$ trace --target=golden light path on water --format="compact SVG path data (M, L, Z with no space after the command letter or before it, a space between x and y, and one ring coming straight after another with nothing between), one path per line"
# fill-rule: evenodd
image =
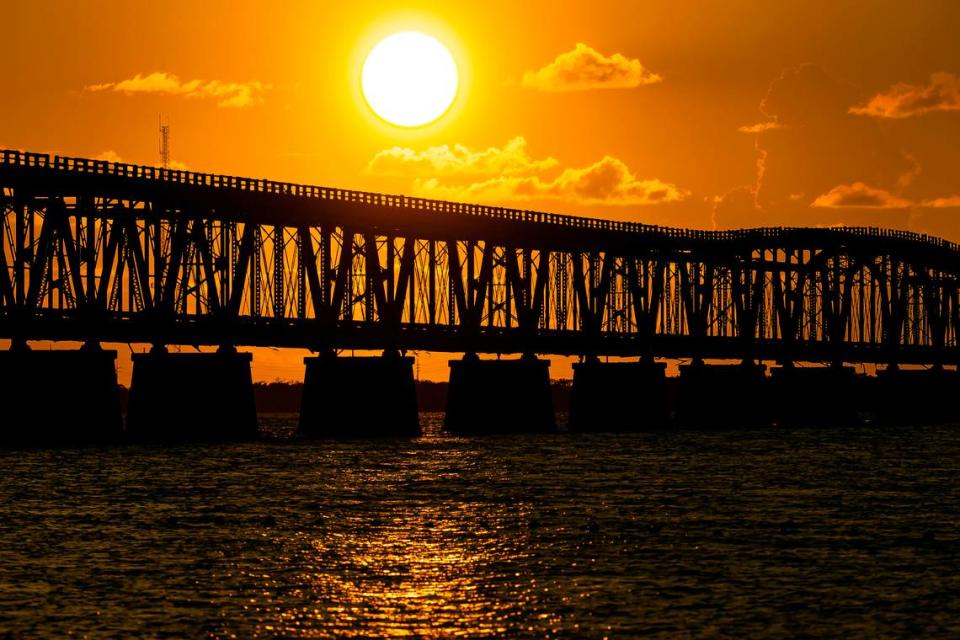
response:
M359 535L343 535L311 541L315 556L301 558L315 569L302 577L311 597L352 604L321 610L282 611L280 628L268 630L293 633L304 619L336 617L325 633L333 632L342 636L392 636L451 637L459 635L495 636L506 632L503 616L523 604L523 593L516 593L514 602L504 602L484 590L484 580L496 578L482 569L493 558L506 559L503 549L488 549L499 545L492 538L498 534L498 528L465 536L463 527L480 519L468 508L422 509L413 520L400 512L377 531ZM350 549L349 555L329 564L339 548ZM353 626L360 617L366 617L365 629ZM371 608L378 612L372 619L364 614Z
M528 559L526 530L530 516L530 506L511 502L490 503L489 497L471 500L471 495L441 504L411 504L409 490L419 483L433 484L447 479L456 480L458 470L477 468L481 452L474 450L453 450L433 457L419 456L408 461L416 467L378 469L377 485L396 488L401 497L380 496L376 517L371 520L365 500L353 501L362 512L342 520L322 535L300 534L282 544L296 549L288 559L297 570L296 589L286 591L286 599L304 600L304 606L255 606L257 615L277 621L262 625L263 632L302 637L500 637L527 614L533 591L538 590L537 578L521 579L503 589L502 573ZM550 628L550 618L559 623L559 614L545 613L540 616L538 628ZM263 593L273 593L279 585L269 580L263 584ZM360 485L370 479L358 476L346 481ZM309 603L330 603L320 608Z
M0 452L0 496L6 508L0 523L0 631L12 637L398 638L606 638L715 636L724 637L956 637L960 631L960 574L955 570L960 542L960 493L956 480L960 433L954 426L893 429L814 429L457 438L440 435L435 415L424 438L343 442L270 440L258 443ZM282 421L288 434L296 428L296 417Z

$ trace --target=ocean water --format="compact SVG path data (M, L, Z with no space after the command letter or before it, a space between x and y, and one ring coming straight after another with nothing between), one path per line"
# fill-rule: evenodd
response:
M957 637L960 633L960 426L882 429L746 431L454 438L440 433L440 416L424 416L426 436L413 440L338 442L290 441L293 419L273 418L267 426L270 441L246 444L0 452L0 637L287 637L291 638L474 637Z

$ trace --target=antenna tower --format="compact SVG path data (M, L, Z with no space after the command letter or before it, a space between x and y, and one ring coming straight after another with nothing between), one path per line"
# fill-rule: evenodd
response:
M169 140L170 134L170 130L169 119L165 124L162 117L158 117L159 123L159 151L162 169L169 168L170 158Z

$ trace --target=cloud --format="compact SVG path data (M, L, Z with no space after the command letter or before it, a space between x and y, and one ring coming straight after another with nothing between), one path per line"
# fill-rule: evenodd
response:
M832 223L834 214L819 206L811 209L811 201L819 194L828 194L838 185L852 185L858 182L878 187L894 194L910 185L921 171L917 159L905 152L876 120L851 117L847 110L856 97L856 88L832 77L816 65L807 64L784 70L771 84L760 104L760 110L767 120L779 124L777 135L756 135L756 178L751 187L756 195L756 204L763 212L761 224L805 224ZM806 198L793 198L797 193L808 194ZM830 221L817 216L831 215Z
M828 75L821 67L811 64L803 64L799 66L785 69L778 78L771 83L766 94L760 104L760 112L783 127L816 126L826 119L833 120L845 117L852 88L837 81Z
M914 204L910 201L895 195L883 189L872 187L862 182L856 182L849 185L839 185L816 198L811 205L812 207L831 208L844 208L849 207L879 209L898 209L910 207Z
M904 138L899 127L890 128L882 118L853 115L849 106L861 100L858 88L830 76L822 68L809 64L786 69L772 81L760 104L760 123L774 122L780 125L775 133L766 133L760 128L751 130L756 148L754 180L734 187L717 199L713 212L715 228L754 226L830 226L838 223L908 229L956 238L959 230L956 213L960 198L951 182L955 177L945 166L956 154L947 142L960 119L917 122L917 126L934 128L942 135ZM928 144L925 137L937 141Z
M758 226L763 224L763 213L757 202L755 188L748 186L743 186L733 189L715 200L712 218L714 228L746 228Z
M414 184L414 189L419 195L444 199L491 202L554 200L592 204L621 205L643 205L672 202L685 199L689 194L675 185L656 179L638 179L621 160L605 155L601 160L582 168L568 168L552 179L536 176L499 176L468 184L445 184L434 178L417 180Z
M114 163L124 163L128 162L113 150L105 150L96 156L95 159ZM171 160L167 168L174 170L187 170L188 166L184 163L176 160ZM153 166L160 166L158 163Z
M205 81L197 79L183 82L176 75L163 72L155 72L145 75L137 74L132 78L119 81L88 85L83 90L90 92L112 91L127 95L142 94L151 94L181 96L189 98L211 99L216 100L218 106L228 108L241 108L261 103L263 99L262 94L271 88L270 85L255 81L240 83L215 80Z
M545 91L578 91L596 89L614 89L633 88L662 81L661 76L648 70L636 59L628 58L618 53L607 57L583 43L577 43L573 50L558 55L553 62L535 71L524 72L521 83L523 87Z
M856 115L870 116L879 118L900 119L918 116L937 111L960 111L960 78L952 73L940 72L931 75L929 83L921 85L914 85L906 83L899 83L872 97L865 103L849 108L849 112Z
M921 204L922 207L929 208L945 208L960 207L960 195L953 195L946 197L942 197L924 201Z
M188 165L180 161L172 160L168 164L167 168L171 170L187 171L189 169Z
M124 162L123 161L119 154L112 150L106 150L97 155L95 159L105 161L116 163Z
M897 188L904 189L910 186L922 173L922 167L914 155L904 152L903 155L904 159L910 163L910 167L905 170L897 179Z
M367 171L374 174L399 176L508 175L527 175L541 172L555 167L559 162L554 158L532 159L527 151L527 143L524 137L518 136L510 140L502 147L490 147L484 150L474 151L462 144L434 146L421 151L398 146L378 152L368 164Z
M367 169L370 173L414 178L411 189L419 196L451 200L494 203L549 201L613 205L641 205L684 200L689 194L675 185L653 178L637 178L624 162L609 155L585 167L561 167L557 159L550 157L540 159L530 156L524 136L515 136L502 147L474 150L462 144L430 147L423 150L395 147L377 153L368 164Z
M786 128L786 126L774 121L767 121L765 122L761 122L751 125L745 125L738 128L737 130L742 133L755 134L762 133L768 131Z

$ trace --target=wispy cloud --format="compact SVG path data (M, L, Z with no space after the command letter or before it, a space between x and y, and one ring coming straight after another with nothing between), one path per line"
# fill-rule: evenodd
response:
M628 58L618 52L608 57L583 43L577 43L573 50L559 55L550 63L538 70L525 72L521 83L524 87L546 91L577 91L597 89L614 89L633 88L662 81L662 77L645 68L639 60Z
M493 147L475 151L463 144L433 146L421 151L398 146L378 152L368 164L367 171L376 174L414 177L427 175L440 176L527 175L544 171L557 166L558 161L551 157L540 159L531 158L527 150L527 142L523 136L517 136L510 140L502 147Z
M960 195L954 195L950 196L926 200L920 205L927 208L960 208Z
M883 189L870 186L862 182L856 182L849 185L839 185L816 198L811 205L812 207L833 208L845 208L849 207L877 209L900 209L909 207L913 205L911 201L895 195Z
M851 107L848 111L852 114L892 119L900 119L918 116L937 111L960 111L960 78L952 73L940 72L932 74L928 83L917 85L905 83L899 83L876 95L863 104Z
M482 181L465 184L444 184L436 178L420 179L414 182L414 190L421 195L445 199L490 202L512 202L536 200L550 200L594 204L619 205L644 205L684 200L689 194L675 185L656 179L638 179L620 159L605 155L601 160L582 168L568 168L552 179L539 176L497 176Z
M774 121L764 121L766 122L761 122L751 125L745 125L738 128L737 130L743 133L754 134L763 133L768 131L786 128L786 126Z
M263 93L271 89L270 85L258 81L242 82L225 82L218 80L198 80L181 81L176 75L163 72L154 72L147 75L136 74L133 78L85 86L84 91L95 92L113 91L127 95L142 94L154 94L216 100L218 106L228 108L240 108L262 103Z
M747 120L739 130L752 136L756 152L755 179L722 195L714 207L714 222L717 229L757 225L807 225L832 224L841 220L851 223L909 225L908 216L919 210L923 186L916 178L923 173L919 155L915 157L896 144L879 119L851 117L848 109L859 99L856 87L832 77L817 65L805 64L785 69L773 79L759 105L762 116L755 121Z
M910 165L897 179L896 185L900 189L904 189L912 185L916 178L922 174L922 167L915 156L906 152L902 152L902 156Z

